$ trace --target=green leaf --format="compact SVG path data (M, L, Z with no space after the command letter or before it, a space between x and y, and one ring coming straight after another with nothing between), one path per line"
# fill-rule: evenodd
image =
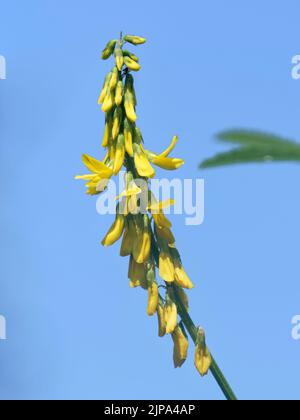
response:
M209 168L228 165L251 163L282 162L300 162L300 144L290 140L277 136L255 131L237 130L221 132L217 137L221 142L232 143L240 146L228 152L219 154L212 158L206 160L201 164L200 168Z

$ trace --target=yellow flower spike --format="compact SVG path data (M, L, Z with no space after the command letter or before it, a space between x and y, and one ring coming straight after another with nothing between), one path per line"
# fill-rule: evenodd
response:
M104 101L107 93L111 77L112 77L112 72L109 72L106 77L105 80L101 93L99 97L98 103L99 105L103 104Z
M146 272L145 265L136 263L136 262L132 256L131 255L129 266L128 278L130 279L130 287L135 288L137 287L141 287L145 289L145 290L149 288L148 287L146 276Z
M166 334L166 325L165 310L164 306L161 301L160 299L159 302L157 309L158 327L158 333L159 337L164 337Z
M122 71L123 66L124 62L124 59L122 49L121 50L120 45L118 45L115 49L115 59L118 71Z
M167 300L165 308L166 329L166 334L172 334L175 329L177 325L177 320L178 314L176 305L169 296L168 294L167 296Z
M122 122L123 114L121 107L117 107L114 112L113 120L112 135L113 140L116 140L118 136L120 131L120 127Z
M148 217L144 215L143 221L136 220L136 236L133 247L133 256L137 263L146 263L149 259L151 248L151 237L148 224Z
M175 271L174 266L171 255L167 246L164 246L161 250L159 257L159 271L160 277L168 283L173 283L175 279Z
M123 98L123 85L122 81L119 81L116 88L115 98L115 102L117 106L120 106L122 104Z
M125 224L125 219L124 215L118 214L117 215L115 221L108 232L105 237L102 241L102 245L106 247L110 246L116 243L121 237L123 233Z
M183 329L179 324L172 333L172 337L174 345L173 357L174 365L175 368L181 367L187 359L189 344L187 337L184 330Z
M133 148L135 165L139 175L142 177L149 178L153 178L155 175L155 171L151 165L147 157L143 151L142 153L141 147L138 145L134 144Z
M159 299L158 286L155 277L155 270L149 263L149 266L147 270L148 294L148 301L147 312L148 316L153 316L156 312L158 307Z
M117 175L121 169L124 163L125 155L125 146L124 135L122 134L121 133L118 137L114 162L114 167L113 171L114 175Z
M184 166L184 160L175 158L164 157L158 156L151 156L150 159L152 163L161 168L167 170L175 170L179 169L183 164Z
M146 38L144 38L137 36L130 35L126 35L124 38L124 41L128 42L134 45L140 45L145 43L146 42Z
M125 143L125 147L126 151L130 157L133 157L133 141L132 128L130 123L127 118L125 118L124 123L124 131Z
M112 40L110 41L109 41L102 53L102 58L103 60L107 60L113 53L117 42L117 40Z
M196 369L197 369L201 376L203 376L207 375L212 364L212 358L208 348L206 345L205 334L204 330L200 328L198 328L196 345L194 361Z
M129 69L133 71L139 71L141 69L141 65L140 64L129 57L127 56L124 57L124 62L125 64L128 68Z

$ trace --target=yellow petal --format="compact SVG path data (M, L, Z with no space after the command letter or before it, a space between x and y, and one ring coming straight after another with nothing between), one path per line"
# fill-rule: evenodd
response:
M142 177L149 178L153 178L155 175L155 171L151 165L146 155L142 152L138 153L134 153L134 159L135 165L139 175Z
M159 155L162 157L168 157L171 152L172 152L176 145L178 141L178 136L174 136L170 145L164 152Z
M151 158L151 162L163 169L168 170L174 170L178 169L184 164L184 160L175 158L164 157L160 156L155 156Z
M104 176L110 177L112 174L112 170L109 168L102 162L88 155L84 154L82 158L83 162L85 165L91 172L103 175Z
M115 221L107 234L103 240L102 243L103 246L110 246L112 245L120 239L123 233L125 223L125 219L123 215L118 215Z

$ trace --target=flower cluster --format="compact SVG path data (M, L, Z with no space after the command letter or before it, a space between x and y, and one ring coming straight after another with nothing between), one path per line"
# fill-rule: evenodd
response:
M172 225L164 213L164 209L173 205L173 200L158 202L149 188L149 180L155 176L154 165L167 170L176 170L185 163L182 159L169 157L179 140L175 135L168 148L159 155L146 149L142 134L137 125L137 116L136 112L137 102L132 72L140 71L141 67L137 56L124 48L126 44L139 45L146 42L145 38L128 35L118 40L110 40L102 54L104 61L115 54L115 65L107 75L99 98L99 104L105 114L105 127L102 145L106 152L104 159L100 161L87 155L83 155L83 161L91 174L75 177L87 181L86 187L89 195L99 194L105 190L111 177L118 174L124 166L126 170L125 191L117 198L116 219L101 243L105 246L111 246L121 239L120 256L129 258L129 266L128 277L132 288L141 287L148 292L147 312L149 316L158 315L159 337L171 334L174 345L174 367L181 367L187 357L189 342L183 323L178 320L180 314L178 300L187 312L190 304L185 289L193 289L193 283L185 272L172 230ZM199 329L195 355L195 365L202 376L210 369L211 357L206 345L203 331ZM142 212L141 207L142 196L146 202ZM165 290L165 296L160 295L160 290Z

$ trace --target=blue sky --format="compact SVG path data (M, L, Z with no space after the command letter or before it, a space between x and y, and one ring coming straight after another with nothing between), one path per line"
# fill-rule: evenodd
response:
M207 171L197 170L198 163L223 148L213 141L214 134L226 128L239 127L263 129L299 140L300 82L291 78L292 56L300 54L299 33L299 1L278 2L251 0L160 2L120 2L53 0L19 2L12 0L1 5L0 52L7 60L7 80L0 82L1 137L0 148L2 191L1 220L1 282L0 313L6 317L8 341L0 341L0 398L129 399L216 399L223 398L212 376L201 379L194 370L192 352L186 365L180 370L173 370L171 338L157 339L156 319L148 319L145 312L146 296L142 291L128 289L127 262L118 257L119 248L104 249L98 245L111 223L111 216L100 217L95 210L95 200L87 198L82 184L74 182L73 175L82 172L81 153L97 155L102 136L103 116L96 104L104 76L111 64L98 60L103 46L121 30L147 37L149 42L138 49L143 69L135 78L139 102L139 121L147 144L154 150L162 150L176 132L180 137L176 155L185 159L186 165L177 173L180 178L204 178L206 186L205 224L195 227L184 225L184 216L172 216L176 238L187 270L197 286L190 295L192 318L206 329L209 346L240 399L299 399L300 343L291 339L291 318L300 313L299 220L299 166L284 164L261 166L253 165Z

